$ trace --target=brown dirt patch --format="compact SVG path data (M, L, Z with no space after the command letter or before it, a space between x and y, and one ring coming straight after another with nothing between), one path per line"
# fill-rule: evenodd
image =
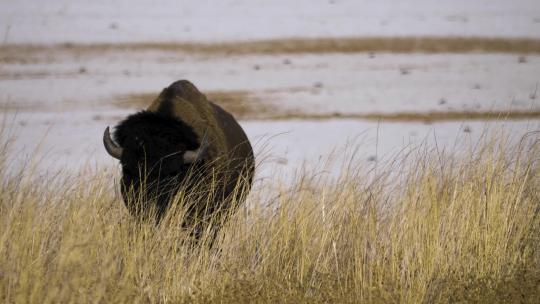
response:
M0 101L0 113L5 113L12 112L10 113L23 112L30 112L43 111L47 110L47 107L41 104L37 103L19 103L12 101Z
M271 95L278 91L272 90L257 93L239 90L230 91L210 91L205 93L208 99L219 105L239 119L246 120L320 120L343 119L397 122L421 122L428 123L450 121L466 121L477 120L481 121L492 120L515 120L540 119L540 110L533 109L529 110L497 111L435 111L421 112L367 113L343 113L339 112L325 113L310 113L298 110L279 107L271 102ZM113 103L121 107L142 109L147 107L158 95L151 93L122 95Z
M303 38L229 42L217 43L166 43L76 44L32 45L16 44L0 46L0 62L25 64L43 60L50 60L57 54L71 55L73 56L102 54L106 52L125 52L158 51L178 52L208 55L235 55L258 54L301 53L321 54L328 53L350 53L373 52L402 53L514 53L522 54L540 53L540 39L493 38L473 37L358 37L356 38L329 38L307 39Z
M439 111L417 112L378 113L335 113L313 114L297 113L293 112L285 113L278 113L267 118L273 120L319 120L342 119L351 119L377 121L398 122L421 122L428 123L450 121L467 121L476 120L480 121L493 120L515 120L540 119L540 110L531 110L529 111Z
M204 92L208 99L217 104L232 114L239 119L263 119L270 113L275 112L276 108L269 104L262 102L258 96L251 92L239 90L224 91L217 90ZM157 97L157 94L151 93L142 93L140 94L132 94L121 96L113 103L121 107L144 109Z

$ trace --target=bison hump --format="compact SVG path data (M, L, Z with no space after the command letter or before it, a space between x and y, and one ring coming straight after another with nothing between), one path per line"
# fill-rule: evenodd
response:
M225 156L229 153L226 137L223 130L218 122L211 104L203 94L190 82L186 80L181 80L175 82L163 90L153 103L149 106L148 111L159 113L163 115L170 116L180 120L192 127L200 141L204 136L209 140L210 144L208 150L207 158L214 160Z

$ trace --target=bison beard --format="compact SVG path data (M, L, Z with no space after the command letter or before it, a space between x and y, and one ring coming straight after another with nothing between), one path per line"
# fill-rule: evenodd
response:
M183 201L190 201L183 226L200 225L194 229L199 231L205 226L199 226L210 218L219 219L241 204L251 186L254 172L254 158L252 148L244 132L232 115L210 101L189 81L180 80L165 88L148 109L129 116L116 127L113 142L107 128L104 134L104 145L110 155L120 160L122 171L121 190L125 205L132 215L140 218L146 216L151 209L158 222L162 219L178 192L188 193L192 199Z

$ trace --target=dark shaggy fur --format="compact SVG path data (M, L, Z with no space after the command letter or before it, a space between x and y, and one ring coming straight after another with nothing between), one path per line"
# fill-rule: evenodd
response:
M131 214L138 216L145 214L149 209L155 208L158 222L167 210L173 197L179 190L193 187L196 182L200 200L192 206L188 206L188 217L198 217L194 220L204 222L204 217L236 207L232 203L239 203L251 186L254 170L254 159L252 149L245 134L232 115L210 102L189 81L179 81L166 88L149 109L129 116L117 126L114 135L115 141L124 149L120 160L123 172L121 190L126 205ZM186 150L196 150L201 144L201 125L206 131L208 125L214 125L210 138L209 154L195 164L184 164L183 155ZM206 110L212 116L188 117L180 117L184 107ZM199 127L199 131L184 121L195 121ZM200 184L212 186L201 189Z
M135 206L134 201L154 201L158 219L164 214L172 197L176 193L180 181L184 179L189 170L189 165L184 164L182 156L185 150L194 150L199 147L197 136L191 128L180 120L157 113L142 111L129 117L119 124L114 135L116 141L124 150L121 160L123 174L121 188L125 203L131 213L138 215L151 206ZM145 189L146 194L140 192L141 188Z

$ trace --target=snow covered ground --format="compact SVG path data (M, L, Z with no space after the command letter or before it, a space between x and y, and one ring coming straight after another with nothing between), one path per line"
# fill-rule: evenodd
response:
M426 124L421 122L403 123L382 123L357 120L345 120L305 121L292 120L288 121L240 121L254 147L259 165L257 175L258 179L264 179L280 177L285 181L303 167L328 170L335 175L344 161L348 161L350 154L342 155L356 149L356 161L361 165L369 166L377 162L393 160L407 151L423 145L448 152L457 152L474 146L481 138L501 135L508 136L511 143L515 143L529 131L540 131L540 120L500 121L437 122L432 124ZM9 156L12 170L29 165L37 172L46 173L55 173L59 170L74 172L81 169L96 169L104 166L113 167L119 163L110 157L103 148L102 139L104 128L109 125L113 126L128 111L103 111L101 115L94 111L77 111L65 113L27 112L6 115L7 133L16 137ZM324 165L329 157L333 160L332 166Z
M45 2L37 0L1 0L0 5L0 34L10 43L102 42L179 41L216 41L300 37L387 36L463 36L540 37L540 3L536 0L382 0L378 1L362 0L299 0L293 1L277 0L230 0L218 1L204 0L194 1L162 0L157 1L127 0L99 0L93 1L49 0Z
M51 60L46 54L29 64L5 63L0 68L0 99L18 109L56 111L60 110L112 108L120 96L141 93L158 94L162 88L179 79L189 79L198 86L201 91L245 91L257 95L261 102L306 113L356 113L422 111L448 111L508 109L526 110L540 107L539 87L540 81L540 55L531 55L523 57L513 54L343 54L297 55L194 56L188 54L163 51L133 51L129 52L96 52L74 57L61 55Z
M175 80L188 78L204 92L221 91L243 91L258 97L253 102L260 102L306 114L423 112L440 111L540 110L540 55L534 54L348 54L197 55L163 50L126 50L115 52L97 51L74 54L44 52L13 61L0 59L0 102L7 132L16 135L10 156L11 166L18 168L37 149L43 160L38 165L40 171L63 169L73 170L85 166L113 166L116 162L106 155L101 140L104 128L109 125L113 126L123 117L137 109L138 105L119 107L116 102L123 96L134 94L155 94ZM217 1L80 1L52 0L46 2L0 0L0 43L47 44L65 42L90 44L100 42L208 42L297 37L308 38L312 37L475 36L540 38L540 3L536 0L508 1L504 0L448 1L413 0L399 1L348 1L344 0L258 1L235 0ZM380 123L370 121L334 119L330 120L240 121L264 161L258 177L267 177L279 170L286 176L306 163L315 164L352 141L358 144L359 161L369 164L384 159L406 147L436 140L441 149L454 147L456 141L469 140L473 142L481 136L485 127L500 128L516 139L527 132L540 130L540 120L503 121L489 122L480 121Z

